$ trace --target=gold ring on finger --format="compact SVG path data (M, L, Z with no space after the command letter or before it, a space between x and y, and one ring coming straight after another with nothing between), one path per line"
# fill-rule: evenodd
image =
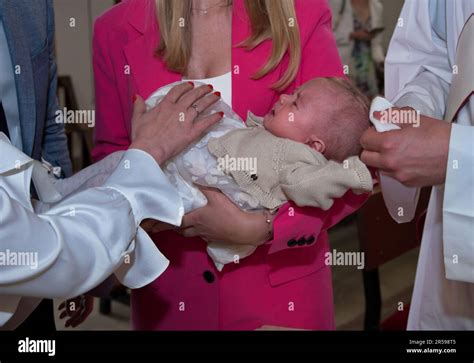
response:
M193 108L194 108L194 110L198 113L199 113L198 106L196 103L194 103L190 106Z

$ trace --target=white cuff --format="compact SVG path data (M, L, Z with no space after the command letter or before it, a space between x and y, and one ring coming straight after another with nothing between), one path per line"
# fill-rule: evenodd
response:
M105 182L103 186L119 191L130 202L137 228L142 220L147 218L162 221L179 227L184 211L181 199L177 191L169 181L153 158L145 152L137 149L129 149L123 156L118 166L115 170Z
M148 235L142 228L138 228L135 240L131 244L128 250L123 254L123 263L114 273L118 280L124 285L131 289L137 289L149 284L161 275L169 265L169 261L158 249L155 244Z

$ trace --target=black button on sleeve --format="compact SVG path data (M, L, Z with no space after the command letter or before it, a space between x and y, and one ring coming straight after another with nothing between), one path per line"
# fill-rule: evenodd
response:
M306 243L307 242L305 237L301 237L297 242L298 245L301 246L305 245Z
M294 239L290 239L287 243L288 247L293 247L297 245L297 241Z
M307 240L307 244L309 245L314 243L315 242L315 238L314 236L310 236Z
M215 278L214 274L211 271L207 270L203 273L203 276L206 282L210 283L214 282Z

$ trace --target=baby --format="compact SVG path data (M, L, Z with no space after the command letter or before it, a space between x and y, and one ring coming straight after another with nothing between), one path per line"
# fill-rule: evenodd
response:
M288 200L293 200L298 206L314 206L326 210L330 208L334 198L340 197L349 189L360 191L371 191L372 185L368 170L357 157L360 152L359 138L369 126L367 104L364 97L346 81L330 78L321 78L307 82L292 95L283 95L270 112L262 119L249 114L247 120L247 128L233 131L217 139L210 139L208 147L211 153L220 160L224 157L228 160L255 158L254 165L258 164L258 174L245 171L224 169L225 173L230 173L242 189L250 193L265 208L272 209L277 207Z
M282 95L269 113L262 118L248 113L246 125L221 99L202 115L223 111L225 116L200 140L189 147L166 164L164 172L176 188L183 202L185 213L205 205L207 201L196 185L210 186L220 190L243 210L252 211L266 209L274 212L281 205L290 200L301 206L310 206L328 210L332 205L334 199L342 196L350 189L357 193L372 191L372 180L370 172L357 156L361 151L359 141L362 134L369 126L368 103L364 96L347 81L334 78L317 78L304 84L291 95ZM80 186L84 188L99 185L121 160L121 152L111 155L98 164L79 173L63 186L62 195L67 194L66 185L76 189ZM252 245L233 245L218 243L208 243L208 252L219 270L226 264L249 255L257 248ZM148 107L152 107L161 101L168 92L178 82L161 88L146 100Z
M369 171L357 156L361 151L359 140L363 132L369 127L368 110L368 101L350 82L334 78L317 78L304 84L291 95L282 95L269 113L262 118L256 116L249 112L245 123L221 100L204 114L223 110L225 117L200 140L168 163L164 171L179 192L184 204L185 212L204 206L208 201L195 185L210 186L220 190L242 209L247 211L263 209L274 211L290 199L299 206L312 206L328 210L332 205L334 199L342 196L350 189L357 193L372 191L372 179ZM228 245L221 243L209 243L208 252L219 270L226 264L249 255L257 248L251 245ZM155 92L146 102L151 107L160 102L174 83Z

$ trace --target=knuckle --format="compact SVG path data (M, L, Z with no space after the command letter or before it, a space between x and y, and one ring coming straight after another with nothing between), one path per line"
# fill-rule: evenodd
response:
M199 90L199 95L202 96L203 96L210 92L211 90L208 85L204 85L200 87L199 86L198 92Z
M174 102L171 101L171 98L163 98L160 103L159 103L157 107L163 108L167 110L170 109L171 109L176 106Z
M408 174L403 171L397 171L395 174L395 178L399 181L404 184L408 182Z
M396 167L397 163L393 156L389 155L390 156L385 156L382 161L386 168L390 170L394 170Z
M393 142L391 138L387 138L383 140L381 144L381 149L384 151L388 151L393 149Z
M190 225L195 226L199 225L200 223L200 213L194 213L189 216L189 221L188 221Z

